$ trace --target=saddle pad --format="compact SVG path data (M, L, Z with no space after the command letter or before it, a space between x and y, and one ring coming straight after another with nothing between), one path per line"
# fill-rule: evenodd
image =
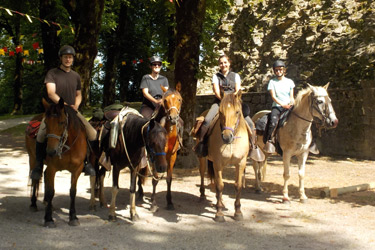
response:
M27 128L26 126L26 130L25 132L28 136L32 138L36 138L36 136L40 127L41 121L35 120L31 120L28 124Z

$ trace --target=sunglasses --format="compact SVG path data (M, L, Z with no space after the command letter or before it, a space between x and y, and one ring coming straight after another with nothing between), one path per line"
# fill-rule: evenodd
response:
M161 63L152 63L152 66L156 67L158 67L156 66L161 67Z

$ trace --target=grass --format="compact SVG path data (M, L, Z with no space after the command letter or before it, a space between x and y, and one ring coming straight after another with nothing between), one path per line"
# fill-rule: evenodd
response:
M25 134L25 132L27 125L28 124L21 124L14 127L13 127L0 131L0 134L10 134L15 137L22 136L26 135Z

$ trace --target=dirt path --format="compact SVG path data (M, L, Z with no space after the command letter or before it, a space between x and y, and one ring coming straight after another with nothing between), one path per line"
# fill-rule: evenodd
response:
M325 186L336 187L348 186L374 181L375 165L373 161L359 161L348 159L332 159L325 157L309 157L305 185L309 200L308 204L299 204L298 199L298 171L294 163L291 170L290 195L293 200L290 206L281 203L283 168L279 157L272 158L269 164L266 181L263 185L265 192L259 195L254 194L253 182L254 178L252 167L248 167L246 176L247 182L242 194L242 211L245 219L240 222L233 221L234 205L233 169L229 169L225 175L224 203L228 209L225 213L226 223L215 223L213 219L215 211L213 204L216 203L215 194L207 190L208 202L199 203L199 175L197 169L176 169L172 186L175 211L166 211L166 188L165 179L158 184L158 195L159 211L153 214L149 211L149 198L152 190L150 178L145 184L146 202L137 208L140 220L133 224L129 219L128 201L129 197L129 175L124 172L120 178L120 190L117 201L118 222L113 223L108 221L108 208L98 208L96 212L89 212L89 178L82 175L79 180L78 192L76 206L81 225L77 227L68 226L70 175L66 172L58 172L56 179L56 192L54 200L54 217L57 227L53 229L43 228L44 208L39 197L38 205L40 210L35 213L29 211L28 207L30 203L29 194L30 189L27 185L28 167L28 158L24 148L23 138L14 138L9 135L0 134L0 249L184 249L375 249L375 201L374 190L341 196L336 199L320 199L319 194ZM107 174L106 183L106 197L110 199L111 177Z

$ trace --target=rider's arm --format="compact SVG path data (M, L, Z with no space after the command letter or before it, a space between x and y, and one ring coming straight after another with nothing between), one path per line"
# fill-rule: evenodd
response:
M142 91L144 97L153 103L157 104L162 103L162 99L160 99L158 100L153 97L149 94L149 89L147 88L143 88Z
M82 100L82 95L81 90L77 90L76 92L75 103L76 104L70 106L75 110L78 111L78 109Z
M217 99L218 98L220 100L221 100L220 89L218 82L214 82L213 85L213 91Z
M237 74L236 73L235 82L235 93L233 94L237 94L238 92L241 88L241 80L239 75Z
M292 88L290 92L290 104L289 102L290 105L294 105L295 100L294 99L294 89Z
M48 96L51 101L53 101L56 105L59 102L60 96L59 97L56 93L56 85L57 84L53 83L48 82L47 84L46 82L46 87Z
M278 104L282 107L286 109L289 109L291 106L292 105L283 103L277 98L273 89L270 89L269 91L272 99L274 102Z

